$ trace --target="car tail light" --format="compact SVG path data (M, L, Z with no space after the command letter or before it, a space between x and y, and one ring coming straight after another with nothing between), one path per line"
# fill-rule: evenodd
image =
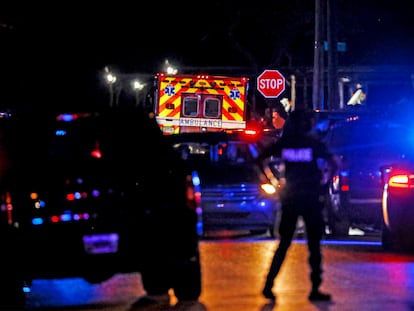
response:
M6 212L7 216L7 223L10 225L14 224L13 223L13 207L12 200L10 192L6 192L4 195L4 200L2 204L1 209L2 211Z
M350 189L349 182L349 178L347 173L345 172L341 172L340 176L335 176L335 178L339 178L340 184L340 188L342 192L348 192Z
M414 188L414 174L409 174L411 175L405 174L401 174L397 175L394 175L390 177L388 181L388 185L389 187L400 188Z
M197 171L193 171L192 174L187 176L186 181L186 195L187 207L196 212L197 218L197 225L196 223L198 237L203 235L202 207L201 209L201 198L200 179Z
M90 152L91 156L98 159L102 158L102 153L100 149L99 143L97 140L95 143L94 149Z
M194 210L199 206L201 201L200 180L197 172L195 171L191 174L193 175L188 175L186 178L186 193L187 207Z
M242 131L241 136L242 140L250 142L257 141L259 140L261 133L261 131L259 127L257 127L249 126Z
M95 149L91 152L91 156L98 159L102 157L102 154L100 150L99 149Z
M257 136L259 132L257 129L251 128L246 128L244 132L244 135L246 135L246 137L250 137L253 138Z

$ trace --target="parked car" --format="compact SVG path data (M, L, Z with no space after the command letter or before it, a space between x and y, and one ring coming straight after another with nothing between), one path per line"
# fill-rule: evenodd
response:
M117 273L141 272L144 287L149 294L165 293L172 288L178 300L196 300L201 292L201 275L197 228L197 216L198 202L193 179L197 175L190 171L165 139L155 121L139 109L113 109L99 111L64 114L42 114L20 115L1 123L1 156L8 161L9 169L1 171L1 209L2 219L7 225L17 229L23 237L22 244L14 247L24 250L20 263L28 285L34 279L49 279L73 277L81 277L92 283L101 283Z
M331 123L325 134L324 139L339 161L339 169L331 183L327 197L328 222L333 233L339 235L347 234L350 227L356 227L365 230L380 230L382 221L381 210L382 194L382 185L380 167L389 163L393 163L405 157L410 151L412 145L409 126L396 120L382 116L382 117L367 113L361 114L356 113L352 115L348 115L342 119L338 119Z
M258 151L255 139L242 131L237 131L230 134L225 132L193 133L185 133L168 136L174 147L191 166L198 172L200 180L202 229L200 233L202 236L212 232L225 230L234 231L248 231L254 233L267 233L274 237L277 221L277 216L279 209L279 201L275 192L275 188L271 181L254 160Z
M382 200L382 216L383 221L382 232L382 245L385 250L405 251L414 252L414 215L413 211L414 205L414 161L405 160L385 166L381 168L384 184Z

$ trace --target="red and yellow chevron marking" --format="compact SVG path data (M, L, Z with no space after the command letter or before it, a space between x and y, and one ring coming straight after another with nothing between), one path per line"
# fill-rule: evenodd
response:
M159 102L157 116L165 118L180 118L181 93L208 94L223 95L222 120L244 121L246 116L246 95L248 79L246 78L218 77L219 76L201 77L190 75L178 75L174 76L160 76L158 83L158 94ZM175 108L173 109L167 109L167 106ZM234 112L229 113L229 107ZM238 96L231 96L231 94L237 94Z
M159 97L158 116L163 117L176 118L180 118L181 102L181 94L183 91L188 92L196 92L193 90L191 91L189 87L186 87L192 79L191 78L183 79L172 77L174 78L168 77L159 82L159 86L158 93ZM167 109L167 104L173 104L175 109ZM171 90L171 93L170 93L166 90Z

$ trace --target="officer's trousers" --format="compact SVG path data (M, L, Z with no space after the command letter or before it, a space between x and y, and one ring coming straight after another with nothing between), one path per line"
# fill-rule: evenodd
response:
M307 196L299 196L282 200L282 214L279 227L280 241L272 260L266 279L265 290L271 290L273 286L274 280L278 274L283 263L287 252L290 246L295 233L297 222L300 215L305 223L307 242L309 253L308 261L311 269L310 278L313 290L317 290L322 282L322 257L320 244L324 231L324 221L322 213L322 209L318 195L309 195Z

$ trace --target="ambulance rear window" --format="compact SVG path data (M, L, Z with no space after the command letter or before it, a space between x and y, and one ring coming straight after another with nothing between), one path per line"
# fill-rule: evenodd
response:
M183 112L184 116L187 116L194 117L198 115L198 101L197 97L185 97L183 103Z
M219 117L219 110L220 102L218 99L214 98L210 98L204 101L205 108L205 112L204 113L206 117L210 117L215 118Z

